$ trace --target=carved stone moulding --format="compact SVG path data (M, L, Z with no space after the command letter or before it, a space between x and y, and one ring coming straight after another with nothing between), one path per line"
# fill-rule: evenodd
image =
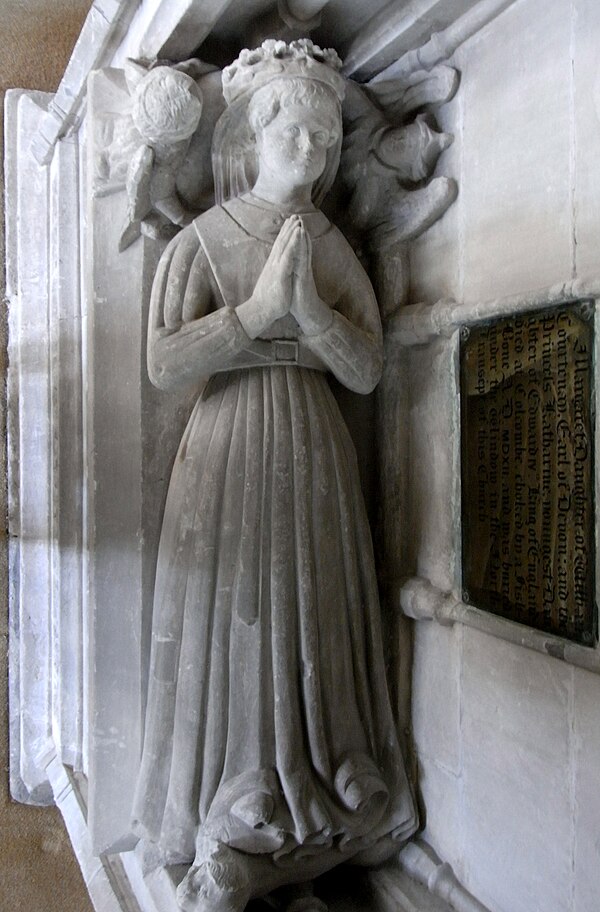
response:
M139 763L148 666L152 594L161 515L174 448L190 412L191 398L168 399L148 382L144 354L150 285L166 238L214 201L209 146L222 106L219 62L202 63L203 44L244 43L252 28L257 40L314 29L315 38L342 26L345 4L300 0L258 3L251 23L242 0L140 4L125 0L96 0L56 96L13 90L7 99L7 243L10 346L9 394L11 621L10 663L11 789L16 800L60 806L96 908L102 912L139 908L146 912L176 912L175 889L184 872L156 868L136 845L130 824L132 794ZM453 138L436 128L436 113L458 90L458 74L446 61L459 42L485 22L468 0L446 12L444 41L406 63L418 16L404 18L365 3L341 50L349 51L341 169L325 208L334 214L369 271L385 318L403 303L408 282L406 245L442 216L457 194L454 179L436 174L438 159ZM144 105L144 89L152 80L182 114L183 128L166 118L155 133L152 106ZM411 873L437 870L435 862L415 851L405 868ZM387 908L391 886L385 878L372 881L376 907ZM365 85L351 78L357 71L372 77L398 57L404 64ZM422 0L420 13L438 11L444 3ZM486 3L486 21L508 3ZM400 902L402 886L391 893ZM432 36L420 36L426 49Z
M599 599L598 584L592 572L586 573L583 603L592 620L587 635L569 639L568 598L561 600L558 584L554 584L550 565L543 572L544 584L553 590L553 603L556 611L565 611L565 627L560 631L541 625L534 615L515 619L483 610L486 606L463 589L463 572L460 469L465 436L461 431L459 408L459 353L461 332L465 337L470 329L513 318L525 325L541 312L560 319L560 314L574 307L583 310L588 334L596 333L592 346L576 344L583 353L571 360L571 369L581 375L590 373L592 389L598 384L597 363L589 364L597 350L597 314L600 286L597 281L574 279L554 286L541 288L528 293L474 303L443 300L432 306L410 305L398 312L388 323L388 345L418 351L421 362L433 365L428 417L412 434L420 457L414 465L422 465L425 475L432 466L427 462L433 428L449 442L445 454L443 471L437 466L441 483L439 495L451 522L435 548L443 555L447 580L441 584L423 573L396 581L393 598L405 615L418 621L433 621L446 626L460 623L595 673L600 673L600 648L597 641L594 616ZM578 501L577 480L566 475L564 469L574 461L561 447L562 485L567 494L563 509L572 510L568 526L576 527ZM549 459L559 448L552 428L541 420L539 441L535 436L532 411L526 441L544 458L545 443ZM592 417L591 426L582 436L578 425L573 422L573 437L586 443L581 452L589 460L598 437L597 417ZM598 534L598 518L593 506L598 497L597 481L592 494L583 499L591 536L590 551ZM577 559L567 561L568 593L575 593ZM569 391L569 401L578 406L578 397ZM532 506L527 517L532 521L537 518ZM534 399L537 394L533 384L527 391ZM518 515L517 495L511 513ZM539 483L543 485L544 472L539 470ZM568 388L568 375L565 369L564 386ZM532 343L529 355L534 356L536 351ZM555 350L548 344L546 356ZM433 533L430 528L424 534L426 539ZM413 523L420 524L415 513ZM552 403L547 413L554 413ZM413 477L415 487L421 482ZM557 402L563 392L559 388Z

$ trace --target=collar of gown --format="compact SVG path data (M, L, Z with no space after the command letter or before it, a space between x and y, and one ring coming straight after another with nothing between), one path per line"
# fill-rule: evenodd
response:
M274 204L253 197L248 193L242 197L238 197L225 202L222 207L237 224L248 234L256 238L273 243L276 238L284 222L292 213L279 211ZM316 238L326 233L330 228L331 224L324 214L318 210L311 210L306 212L298 212L302 217L307 230L311 238Z

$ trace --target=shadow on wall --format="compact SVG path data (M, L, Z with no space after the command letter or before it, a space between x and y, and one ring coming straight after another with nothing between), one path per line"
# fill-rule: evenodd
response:
M6 402L5 398L6 350L6 313L3 307L0 322L0 362L2 397L0 405L0 475L3 480L0 490L0 510L3 517L0 556L0 765L2 772L0 796L0 908L43 909L47 912L91 912L91 904L59 812L16 804L9 797L8 772L6 660L8 621L7 613L6 492ZM0 0L0 91L3 99L7 88L29 88L52 92L56 90L91 4L91 0ZM4 187L2 182L0 197L0 260L4 261ZM0 143L3 159L3 104L0 116ZM4 296L4 266L0 285Z

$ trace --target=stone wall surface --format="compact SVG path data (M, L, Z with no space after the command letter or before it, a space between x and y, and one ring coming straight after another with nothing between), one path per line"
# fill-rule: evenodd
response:
M5 485L3 480L0 492L2 523L2 540L0 558L0 762L3 773L0 789L0 909L43 909L47 912L85 912L92 908L59 811L55 809L30 807L12 802L9 796L6 700L7 578L6 553L6 508ZM53 92L59 83L92 0L0 0L0 94L13 87L32 88ZM6 352L5 311L2 307L0 351L0 368L2 375L0 474L5 479L5 388ZM3 138L3 124L0 124L0 146ZM0 205L3 211L3 186ZM0 224L5 225L2 210ZM0 281L3 287L4 273Z
M597 787L600 763L600 676L465 627L446 628L427 622L416 623L413 717L427 825L425 836L473 893L494 912L595 912L600 906L600 794ZM600 129L598 103L600 8L594 0L521 0L458 50L454 61L462 75L461 90L442 115L443 127L456 135L456 143L446 154L441 170L458 178L461 193L454 207L412 247L412 302L434 303L445 296L468 302L487 301L577 279L597 279L600 274L600 171L598 164ZM446 437L443 428L436 438L443 454ZM443 578L447 562L443 554L438 563Z

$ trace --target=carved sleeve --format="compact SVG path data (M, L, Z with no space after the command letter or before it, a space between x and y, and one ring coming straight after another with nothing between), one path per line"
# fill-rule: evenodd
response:
M179 234L167 247L159 263L152 289L148 337L148 373L153 384L161 389L167 390L192 384L216 371L225 368L250 342L233 308L225 306L205 254L192 225Z
M347 254L344 273L346 281L344 289L334 308L332 322L326 330L316 335L303 337L302 341L305 346L318 355L341 383L353 391L364 394L370 393L380 380L383 362L383 351L382 332L378 306L372 286L364 270L343 237L342 242Z

